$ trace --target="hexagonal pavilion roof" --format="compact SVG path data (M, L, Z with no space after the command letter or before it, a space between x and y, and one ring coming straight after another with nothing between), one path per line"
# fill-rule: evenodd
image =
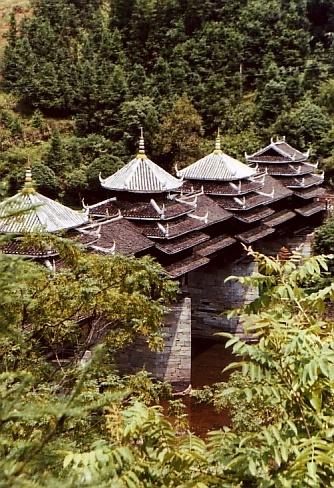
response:
M36 231L55 232L80 226L88 221L88 214L73 210L37 192L31 184L31 170L28 166L26 176L26 183L23 189L13 196L0 203L0 233L10 233L19 234Z
M186 179L220 181L233 181L247 178L256 174L256 170L222 152L220 145L220 138L218 134L216 141L215 149L213 152L185 168L181 170L177 171L177 176L182 177Z
M146 156L144 148L144 140L141 135L139 146L139 152L135 158L122 168L112 175L105 179L100 178L101 186L109 190L124 191L138 193L159 193L166 192L178 189L182 184L182 180L177 179L153 162Z

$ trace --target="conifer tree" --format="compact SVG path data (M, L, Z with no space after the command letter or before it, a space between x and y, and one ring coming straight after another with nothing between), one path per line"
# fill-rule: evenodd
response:
M62 142L60 134L57 128L53 131L50 142L50 146L45 156L45 164L57 174L58 172L63 170L65 161L64 160L64 154Z
M163 118L159 134L156 141L156 145L160 151L161 159L166 168L172 172L175 164L180 168L182 168L193 162L200 157L200 144L203 133L202 120L200 116L185 93L174 103L170 113Z

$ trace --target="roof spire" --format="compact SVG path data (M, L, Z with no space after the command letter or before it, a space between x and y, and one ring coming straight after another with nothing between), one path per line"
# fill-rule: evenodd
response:
M33 186L32 181L32 174L31 172L30 159L28 155L26 166L26 170L25 183L22 188L20 192L22 194L26 195L32 193L36 193L36 191Z
M222 153L221 149L220 140L220 135L219 126L217 130L217 135L215 144L215 148L214 152L215 154Z
M144 140L143 131L143 127L140 127L141 133L139 143L139 151L137 155L137 158L146 158L145 151Z
M30 158L29 155L27 159L26 170L25 183L31 183L32 181L32 176L30 162Z

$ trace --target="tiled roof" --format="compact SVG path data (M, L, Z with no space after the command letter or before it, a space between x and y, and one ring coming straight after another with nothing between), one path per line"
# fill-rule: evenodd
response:
M246 191L229 195L225 194L226 187L231 184L218 182L216 184L217 192L208 193L211 199L215 201L222 208L230 212L250 210L262 205L269 205L275 201L285 198L293 194L292 190L286 188L280 182L266 174L262 173L250 179L241 180L241 188ZM207 186L201 182L187 181L182 189L191 192L195 190L206 192ZM219 185L224 185L222 193L219 193ZM235 185L238 189L239 182Z
M292 190L287 188L281 183L279 179L274 178L270 175L266 175L265 178L264 188L273 188L274 190L274 200L279 200L290 196L294 193L293 192Z
M190 205L175 198L166 198L162 199L151 199L151 201L139 202L130 202L119 200L115 198L107 200L98 204L93 205L89 207L89 214L93 216L115 217L121 214L124 217L131 220L135 220L139 219L144 220L169 220L186 214L193 211L193 209Z
M96 204L88 206L89 215L94 217L95 216L101 216L113 218L118 216L119 212L117 207L115 205L116 198L114 197L100 202Z
M231 213L226 210L219 205L217 201L215 201L211 198L205 195L199 195L197 199L197 204L195 213L199 216L203 216L207 215L207 223L210 224L221 222L226 220L232 217Z
M234 214L235 218L243 222L247 223L251 223L269 216L275 213L275 211L269 207L257 207L259 208L254 208L250 210L241 212L241 211Z
M192 180L230 181L232 181L247 178L257 173L256 171L245 164L225 154L219 150L215 150L214 152L183 169L177 172L177 176Z
M236 238L240 240L242 242L248 245L262 238L275 232L275 228L269 227L265 225L261 225L253 229L240 234L236 235Z
M264 154L260 156L256 157L257 156L248 156L248 154L246 158L250 163L253 162L258 162L259 164L264 163L275 163L271 166L275 166L276 161L278 164L282 162L282 163L287 162L287 157L280 154L271 152L271 153Z
M251 155L246 155L246 160L256 162L269 161L273 162L276 160L279 162L284 161L288 162L289 161L295 162L296 161L305 161L308 157L308 153L304 154L299 151L288 144L284 139L275 141L272 139L269 145L262 149Z
M292 190L286 188L278 182L270 178L271 189L269 191L268 185L265 185L263 191L260 193L255 193L253 192L243 196L230 198L224 197L216 197L215 201L228 211L235 212L243 211L245 210L250 211L260 206L266 205L270 205L274 202L286 197L292 195ZM271 177L266 176L266 180ZM267 189L267 192L264 190Z
M159 220L169 220L186 214L192 210L187 204L166 198L166 199L160 201L152 199L150 202L132 202L116 201L114 205L119 209L124 217L130 219Z
M93 235L90 233L82 233L80 232L80 228L74 230L72 230L66 233L66 238L70 239L79 244L86 246L97 241L97 235ZM94 225L96 224L91 224Z
M324 180L324 179L323 175L312 174L308 174L308 175L296 177L285 178L281 178L280 181L283 184L287 187L292 189L297 188L306 188L322 184Z
M294 191L294 194L299 197L305 199L309 199L313 198L318 197L325 193L325 189L318 186L317 187L311 186L313 187L303 189L300 191Z
M206 227L207 225L204 220L193 219L188 216L185 216L166 223L138 221L136 224L137 228L145 235L149 238L158 239L172 239L183 236L185 234L192 232L196 230L200 230Z
M203 229L209 225L224 221L232 217L232 215L209 197L202 194L196 197L196 202L194 208L187 214L169 221L154 222L147 220L136 221L136 225L140 228L143 234L150 238L162 238L169 239L181 236L190 232Z
M293 163L283 164L259 164L261 170L265 170L269 175L274 176L284 176L305 175L311 173L315 170L315 166L306 163L300 162L302 163L298 163L292 164ZM255 162L254 165L255 167Z
M224 248L228 247L236 242L236 238L230 237L226 235L221 235L195 247L195 253L201 256L207 256L211 254Z
M79 226L87 222L88 215L71 209L44 196L38 193L32 188L25 188L14 196L7 199L0 203L0 233L14 233L18 234L26 232L38 231L55 232Z
M100 178L101 184L105 189L140 193L159 193L166 192L178 189L182 185L182 181L174 177L149 159L144 155L139 155L122 168L112 175L105 179Z
M157 242L155 245L158 249L167 254L174 254L186 249L193 247L210 239L211 237L203 233L198 232L194 232L184 236L170 240L161 242Z
M184 184L182 187L182 192L194 192L203 190L205 194L220 195L229 196L242 195L254 190L261 189L261 182L255 181L248 179L244 179L237 182L211 181L207 181L185 180Z
M284 209L283 211L277 212L270 216L266 218L265 218L263 222L267 225L274 227L295 217L295 213L286 209Z
M134 254L148 249L153 246L152 242L140 233L136 226L130 222L122 218L117 219L105 221L106 222L96 223L83 227L77 230L86 232L76 240L79 242L86 243L90 232L91 241L89 245L94 249L98 248L102 253L104 249L107 254L114 246L114 252L124 254Z
M326 204L323 202L314 202L310 204L295 210L298 213L304 216L304 217L308 217L312 215L326 210Z
M7 254L10 254L23 256L37 258L48 258L53 257L58 255L58 252L54 249L47 247L42 247L26 243L22 238L17 237L12 239L4 241L0 245L0 252Z
M206 264L210 261L207 257L197 256L192 255L192 256L165 267L165 270L168 275L173 278L177 278Z
M231 206L227 210L234 210L253 209L261 205L269 204L273 203L274 193L272 197L267 194L265 195L261 194L251 193L241 198L234 197L231 201Z

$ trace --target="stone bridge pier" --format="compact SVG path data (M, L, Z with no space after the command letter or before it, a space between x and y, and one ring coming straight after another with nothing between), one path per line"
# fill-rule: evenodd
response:
M211 339L215 337L219 340L219 336L213 336L220 332L228 332L244 336L243 329L237 317L228 318L229 311L252 301L258 296L257 288L251 287L246 287L235 280L225 281L228 276L248 276L257 270L257 265L247 257L243 257L223 266L219 266L217 262L210 262L205 268L201 268L191 273L188 279L188 290L189 294L192 298L192 337L207 338Z
M145 340L139 340L135 342L118 354L117 361L117 366L122 373L129 374L140 370L144 368L149 371L159 380L168 382L172 384L174 390L183 390L189 386L191 379L191 297L184 297L180 300L171 306L170 311L165 318L162 332L164 339L164 349L160 352L150 351Z
M125 349L118 355L117 364L122 373L131 373L144 368L152 373L157 379L170 382L175 390L186 389L191 382L191 337L212 339L217 332L231 332L244 337L243 330L236 317L228 320L227 313L230 309L238 307L256 298L257 290L250 287L246 288L234 280L225 282L226 278L231 275L240 276L248 275L256 270L256 264L247 258L243 258L226 265L220 267L213 263L190 273L187 280L186 295L177 304L173 304L164 321L163 333L165 344L164 350L160 352L149 351L146 341L138 341ZM214 337L219 341L219 336Z

